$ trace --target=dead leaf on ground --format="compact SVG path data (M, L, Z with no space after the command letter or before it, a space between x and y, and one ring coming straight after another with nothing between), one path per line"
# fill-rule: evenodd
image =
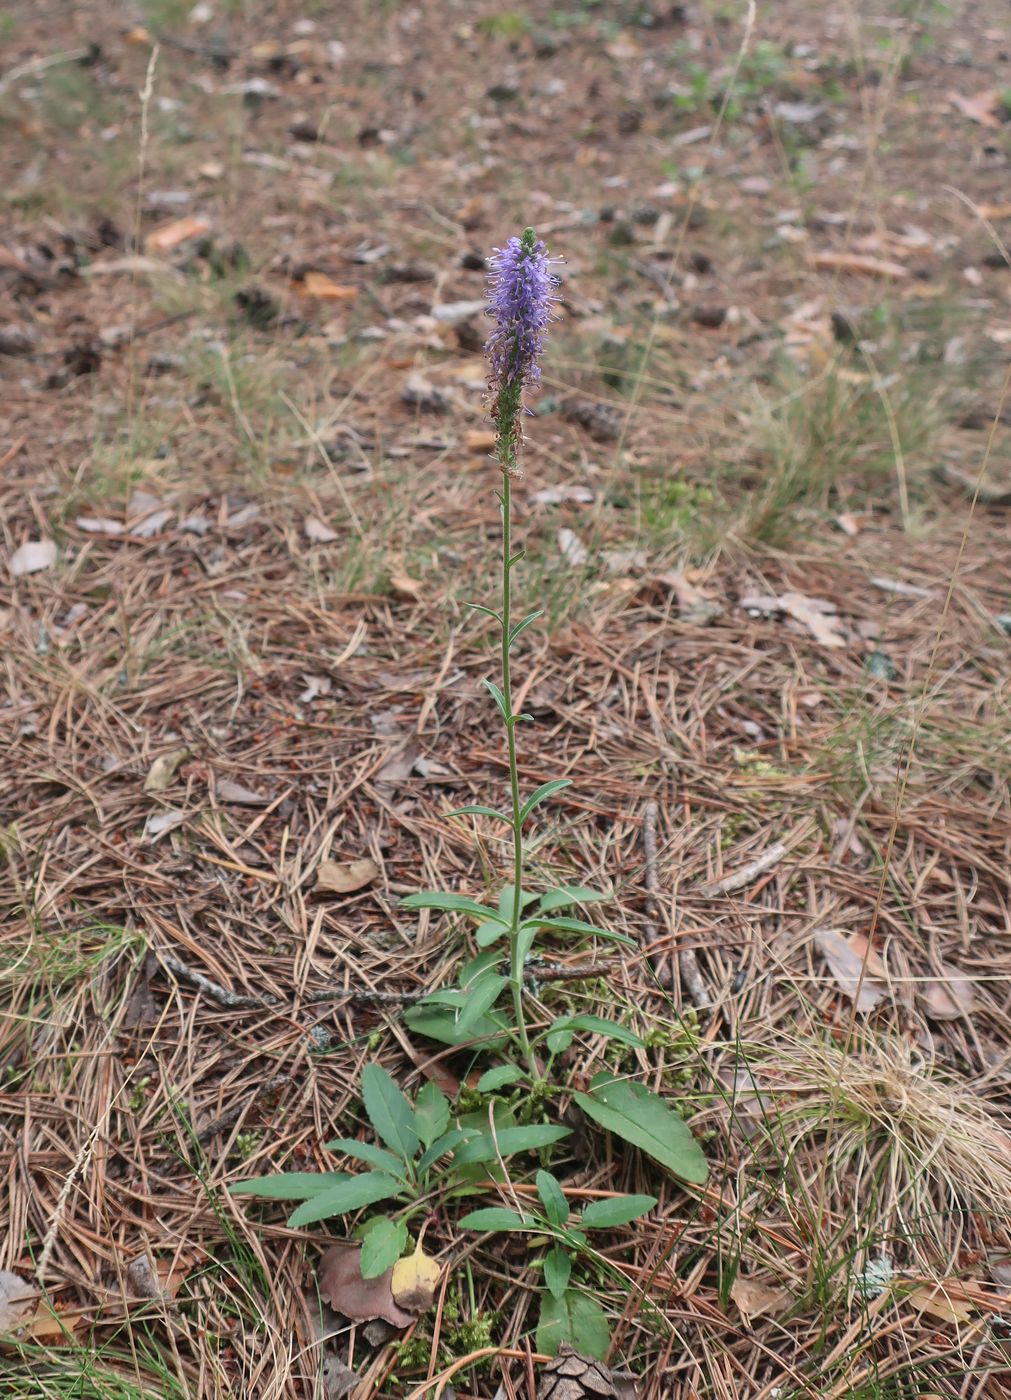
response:
M954 1323L967 1323L971 1321L973 1309L971 1304L966 1298L957 1280L951 1280L935 1284L923 1285L908 1295L906 1301L920 1313L925 1313L943 1322Z
M909 276L909 270L903 265L894 261L857 253L837 252L821 252L813 254L810 260L813 267L817 270L848 272L883 278L900 279Z
M575 567L581 566L587 562L588 554L586 546L572 530L562 527L557 534L558 544L563 556L567 562Z
M371 857L363 857L351 861L339 862L327 859L322 861L318 868L316 890L344 894L354 892L371 883L380 873L380 866Z
M310 515L305 518L303 529L306 536L312 543L328 543L336 541L339 537L337 532L314 515Z
M395 573L390 576L390 588L395 595L408 601L417 602L421 600L423 589L422 583L405 574Z
M180 748L155 758L143 783L143 792L148 793L163 791L171 785L178 769L188 756L189 751L185 748Z
M1002 124L996 112L1004 105L1001 90L994 88L971 96L966 96L953 92L948 93L948 100L951 105L971 120L992 129L999 129Z
M305 295L321 300L334 301L345 301L357 299L358 291L356 287L339 284L324 272L311 270L306 272L299 288Z
M15 577L49 569L55 564L57 557L57 548L54 541L46 539L38 541L27 541L16 550L9 560L10 573Z
M494 448L497 440L496 433L492 430L478 429L480 430L468 430L464 436L464 443L468 450L477 451L489 451Z
M545 488L532 494L530 498L532 503L546 505L554 505L569 502L584 504L592 503L595 498L594 492L588 487L577 484Z
M432 1305L441 1277L441 1270L437 1262L426 1254L420 1242L413 1254L397 1261L392 1270L392 1294L397 1305L416 1315L426 1310Z
M738 1273L731 1288L730 1295L746 1322L752 1318L764 1315L777 1315L785 1311L791 1301L791 1296L787 1290L764 1283L757 1279L745 1277Z
M318 1273L319 1292L322 1299L337 1311L354 1321L369 1321L380 1318L399 1328L407 1327L415 1319L416 1314L399 1305L394 1298L392 1290L393 1268L375 1278L364 1280L360 1270L360 1246L337 1242L329 1247L321 1257Z
M53 1309L36 1286L23 1280L12 1271L0 1270L0 1340L5 1336L14 1336L18 1341L53 1342L61 1338L69 1339L68 1335L82 1321L80 1312L60 1312Z
M943 978L927 978L920 981L916 990L926 1014L932 1019L941 1021L954 1020L971 1013L976 1006L972 979L965 977L956 967L941 961L940 968Z
M95 518L77 517L74 522L76 527L87 533L114 536L122 535L125 527L122 522L114 519L106 518Z
M152 814L148 817L144 830L144 837L149 842L154 842L186 821L186 813L179 809L167 809Z
M145 238L145 248L148 253L164 254L171 251L188 240L205 235L210 231L211 225L207 218L200 216L188 216L157 227Z
M867 939L857 933L847 938L836 930L825 928L817 931L814 936L815 944L824 956L841 992L848 998L855 1001L857 1012L870 1012L886 997L884 964L875 952L868 951Z
M267 805L270 799L232 780L226 778L217 780L216 787L216 793L219 800L236 805L251 806L262 806Z
M781 595L748 595L740 599L740 605L745 611L766 615L782 612L807 628L817 642L827 647L837 648L845 645L846 641L843 625L836 615L835 605L827 600L809 597L795 592L788 592Z

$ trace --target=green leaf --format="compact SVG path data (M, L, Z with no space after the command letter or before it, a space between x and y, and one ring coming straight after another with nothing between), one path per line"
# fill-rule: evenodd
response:
M625 1224L646 1214L657 1204L657 1198L646 1195L626 1195L609 1199L595 1201L586 1206L581 1214L579 1223L585 1229L596 1229L616 1227Z
M568 907L574 904L583 904L601 901L610 897L605 894L582 886L563 886L548 891L540 898L538 907L540 912L545 913Z
M520 1066L502 1065L491 1068L481 1075L476 1085L477 1092L488 1093L527 1078L527 1073Z
M517 936L517 960L520 967L524 967L537 937L538 929L535 924L525 923L520 926Z
M350 1139L336 1138L324 1144L327 1150L337 1152L364 1162L377 1169L388 1172L398 1177L402 1176L402 1162L394 1155L375 1145Z
M484 948L500 940L508 931L508 923L497 918L487 920L479 925L475 931L475 941L479 947Z
M509 634L508 643L510 647L521 634L535 621L544 615L544 609L539 609L525 616L521 621L512 627Z
M550 1172L539 1170L536 1175L537 1190L548 1220L555 1226L564 1226L568 1220L569 1208L566 1198L557 1180Z
M496 911L467 897L450 892L422 892L404 897L401 902L403 907L415 909L434 909L452 912L464 912L483 919L496 916Z
M464 964L460 971L458 978L458 986L465 987L470 985L482 974L490 968L497 967L503 960L501 952L485 951L477 955Z
M544 1260L544 1281L551 1295L556 1299L561 1299L566 1291L571 1273L571 1258L562 1246L555 1244L546 1254Z
M627 946L635 946L634 940L626 936L581 920L569 918L543 918L535 916L528 921L537 927L567 932L574 932L593 935L614 941Z
M410 1029L440 1043L455 1047L467 1044L479 1045L483 1049L490 1049L502 1046L509 1038L507 1022L499 1016L485 1016L479 1019L469 1034L459 1032L456 1017L453 1013L439 1010L438 1006L430 1006L423 1003L405 1009L404 1018Z
M439 1158L445 1155L462 1142L476 1135L477 1130L456 1128L451 1130L432 1143L418 1161L417 1166L418 1173L422 1174L430 1168Z
M501 628L502 619L499 613L483 605L469 602L464 605L471 609L487 615L495 620Z
M589 1093L574 1093L574 1099L588 1116L602 1126L646 1153L682 1180L702 1185L708 1175L708 1163L685 1123L659 1096L636 1082L615 1078L606 1072L594 1076Z
M458 1223L460 1227L488 1233L503 1231L509 1231L528 1226L532 1223L530 1219L508 1208L493 1207L475 1210L464 1216Z
M514 890L512 885L507 885L500 892L498 900L498 915L508 925L512 919L514 903ZM521 911L537 898L536 892L521 891L520 902Z
M610 1342L609 1326L602 1308L594 1299L567 1289L559 1299L550 1294L542 1297L539 1323L536 1336L537 1351L554 1356L563 1342L569 1342L577 1352L601 1360L605 1358Z
M600 1034L626 1045L634 1047L642 1047L645 1043L639 1035L622 1025L590 1013L559 1017L554 1021L544 1034L550 1049L554 1051L556 1047L552 1042L552 1037L563 1031L584 1031Z
M565 779L557 779L545 783L539 786L524 803L520 811L520 822L524 821L535 808L555 793L571 785L571 780Z
M492 696L504 720L508 721L510 717L503 693L495 683L488 679L484 679L483 684Z
M366 1111L378 1136L404 1163L409 1163L418 1152L420 1144L415 1125L415 1114L408 1101L389 1075L380 1065L373 1063L366 1066L362 1074L361 1087Z
M426 1149L447 1131L450 1119L450 1108L449 1101L434 1082L427 1082L418 1093L415 1102L415 1131Z
M488 972L469 991L466 1003L459 1017L458 1026L461 1033L469 1033L474 1024L495 1005L503 988L507 983L507 979L495 973Z
M472 804L451 811L445 814L446 818L464 815L482 815L494 818L508 825L512 824L511 816L490 807L478 804Z
M351 1177L306 1201L292 1214L288 1221L289 1228L296 1228L338 1215L349 1213L380 1200L396 1196L402 1188L401 1183L385 1173L370 1172Z
M494 1140L490 1133L484 1133L462 1146L456 1154L455 1160L460 1163L495 1161L498 1156L506 1157L518 1152L532 1150L549 1145L570 1134L570 1129L549 1125L527 1125L497 1130Z
M229 1186L229 1193L235 1195L248 1195L264 1199L307 1200L337 1184L353 1178L348 1173L328 1172L317 1173L290 1172L239 1181Z
M364 1236L359 1262L359 1268L363 1278L368 1279L379 1277L394 1265L401 1255L407 1242L408 1232L405 1223L382 1216L370 1222L370 1227Z

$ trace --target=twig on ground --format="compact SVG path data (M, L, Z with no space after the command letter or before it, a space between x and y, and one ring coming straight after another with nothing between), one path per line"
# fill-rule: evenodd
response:
M788 847L783 842L776 842L749 864L715 882L700 887L698 893L707 898L720 894L732 893L746 886L777 864L787 852Z

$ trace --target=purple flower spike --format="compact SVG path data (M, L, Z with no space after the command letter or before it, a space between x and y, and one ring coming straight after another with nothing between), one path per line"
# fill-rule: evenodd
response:
M523 388L537 383L540 377L538 358L543 350L545 331L552 317L558 279L551 271L545 245L529 227L520 237L511 237L504 248L495 249L489 260L488 298L490 314L497 323L485 346L490 366L489 390L492 396L492 414L498 430L498 459L507 470L514 473L520 438L519 420Z

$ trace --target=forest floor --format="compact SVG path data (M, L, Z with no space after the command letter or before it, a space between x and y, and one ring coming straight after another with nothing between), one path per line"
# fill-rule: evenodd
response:
M644 1400L1007 1397L1011 1340L1011 262L1011 41L1001 0L721 3L452 0L30 6L18 0L0 16L0 432L2 705L0 1011L0 1387L4 1396L107 1400L336 1400L343 1395L534 1397L550 1373L536 1336L543 1250L527 1238L462 1231L447 1201L429 1214L424 1243L442 1269L435 1305L403 1329L320 1322L315 1265L345 1221L288 1229L285 1206L228 1194L229 1184L275 1170L335 1170L331 1137L371 1139L358 1085L364 1064L379 1060L411 1097L432 1080L462 1107L486 1106L480 1054L449 1053L406 1024L403 1006L450 981L472 948L466 925L399 905L418 888L493 895L508 878L508 849L484 818L446 816L461 804L506 802L505 757L484 677L497 677L494 624L465 603L496 604L500 525L484 392L484 257L530 223L562 262L562 293L515 497L519 607L546 609L515 648L523 787L571 779L530 828L532 877L611 891L593 917L634 942L560 941L548 950L558 977L530 989L531 1016L606 1011L645 1042L626 1047L581 1030L548 1114L575 1129L551 1160L569 1203L647 1191L659 1204L576 1259L575 1283L608 1313L612 1391ZM709 1183L692 1187L578 1115L570 1098L606 1065L667 1094L710 1161ZM537 1160L520 1157L468 1207L528 1199ZM656 860L643 842L649 803L658 811Z

